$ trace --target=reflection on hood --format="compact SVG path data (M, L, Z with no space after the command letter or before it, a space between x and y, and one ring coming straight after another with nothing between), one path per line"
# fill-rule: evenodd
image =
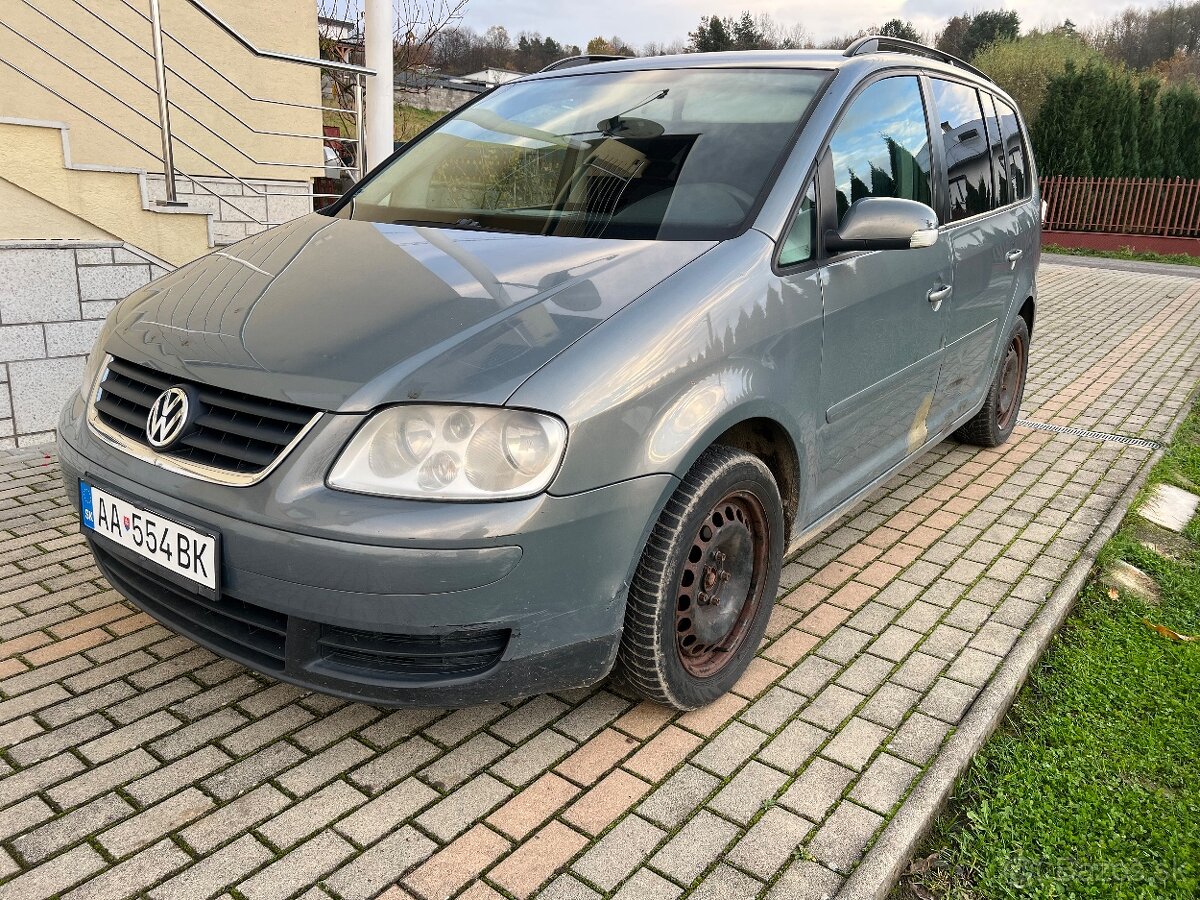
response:
M493 233L372 223L310 215L200 259L134 293L118 307L102 338L109 353L173 374L258 395L336 411L361 411L400 400L504 402L526 378L574 341L712 246L712 242L654 242Z

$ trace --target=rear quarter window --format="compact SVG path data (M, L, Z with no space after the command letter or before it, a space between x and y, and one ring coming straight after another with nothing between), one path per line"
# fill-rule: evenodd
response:
M991 149L991 156L996 188L995 193L995 203L997 207L1006 205L1012 201L1008 175L1008 165L995 99L990 93L982 93L987 122L988 138Z
M1017 113L1012 106L996 97L997 110L1000 118L1001 132L1004 143L1011 195L1014 200L1028 199L1031 195L1030 172L1027 160L1027 146Z

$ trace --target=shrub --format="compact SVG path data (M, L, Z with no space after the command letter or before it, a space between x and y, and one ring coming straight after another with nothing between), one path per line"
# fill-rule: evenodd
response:
M1018 40L993 44L975 57L974 64L990 76L1017 101L1031 127L1036 120L1043 103L1050 82L1054 77L1062 75L1069 60L1079 67L1102 59L1101 55L1087 46L1078 36L1053 32L1034 33Z

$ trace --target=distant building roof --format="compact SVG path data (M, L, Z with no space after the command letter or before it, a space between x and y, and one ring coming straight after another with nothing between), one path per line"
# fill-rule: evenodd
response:
M326 38L345 43L362 43L362 37L357 23L326 16L318 16L318 30Z
M501 84L522 77L527 73L518 72L495 67L488 67L479 71L460 76L462 80L479 82L490 85Z

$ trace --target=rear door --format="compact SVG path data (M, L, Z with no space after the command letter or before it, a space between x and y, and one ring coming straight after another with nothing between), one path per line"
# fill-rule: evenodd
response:
M1008 235L1010 246L1006 253L1012 277L1012 301L1019 304L1032 290L1032 280L1040 247L1040 206L1034 199L1036 179L1023 127L1015 109L997 95L994 99L999 121L1010 201Z
M817 515L834 507L922 446L932 432L930 414L940 367L945 321L942 302L951 288L952 260L948 238L941 238L934 246L920 249L840 253L829 258L822 267L823 329L817 439L820 473L814 492ZM930 141L924 99L918 75L890 75L863 88L844 110L821 163L821 232L838 226L852 204L866 197L899 197L933 205Z
M936 402L937 416L947 423L976 410L991 382L993 354L1013 291L1013 260L1008 258L1017 237L1017 223L1012 211L1010 186L1004 164L1005 156L990 93L982 93L972 84L939 77L928 78L938 128L947 190L945 231L951 243L954 257L954 292L946 311L946 349Z

